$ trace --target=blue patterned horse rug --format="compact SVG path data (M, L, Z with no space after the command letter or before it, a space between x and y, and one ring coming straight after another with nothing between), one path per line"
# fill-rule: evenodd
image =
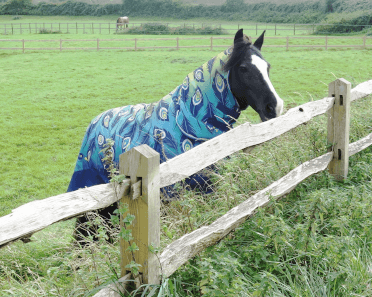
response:
M182 84L177 87L170 93L156 103L131 105L108 110L99 115L92 121L87 129L68 191L72 191L85 187L109 182L108 174L102 161L103 155L101 151L107 139L110 138L114 140L114 163L118 165L119 155L138 145L147 144L159 153L161 163L191 149L196 146L229 130L239 116L241 111L238 103L231 91L228 80L228 73L222 70L232 50L230 47L186 76ZM195 176L187 182L200 184L205 191L206 186L203 182L204 176Z

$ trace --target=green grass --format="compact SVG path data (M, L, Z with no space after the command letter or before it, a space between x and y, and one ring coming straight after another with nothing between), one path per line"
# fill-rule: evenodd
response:
M94 116L110 108L143 102L157 101L182 82L185 76L221 50L183 49L179 51L122 51L28 52L24 54L13 52L0 52L0 95L2 102L0 175L0 216L9 214L11 210L27 202L63 193L67 188L86 127ZM207 251L180 270L172 281L183 282L183 287L191 289L186 283L200 285L207 296L254 296L274 296L274 292L284 292L282 296L304 296L323 282L327 291L322 296L345 296L349 293L368 293L370 289L365 283L372 277L369 269L371 261L369 202L371 195L371 148L351 159L349 179L344 183L336 183L324 172L304 182L290 195L261 212L238 230L231 241L226 240ZM162 217L162 247L203 224L208 224L231 208L300 164L325 152L325 122L323 117L254 150L250 156L234 155L230 160L219 163L220 175L215 176L216 190L212 197L203 197L194 193L185 192L185 200L168 206L168 215ZM0 296L80 296L113 277L110 268L117 270L118 247L105 244L83 250L71 245L73 221L56 224L33 236L34 242L26 245L19 241L0 250ZM371 78L372 73L367 66L372 63L371 50L283 50L263 47L263 55L272 64L271 79L278 93L285 101L287 108L326 96L328 83L341 76L355 85ZM355 141L371 132L371 97L353 104L351 139ZM238 122L257 122L258 118L251 109L244 112ZM309 238L307 225L314 221L317 225ZM299 241L311 238L305 253ZM314 209L318 216L307 215ZM354 284L359 285L358 290L350 288ZM343 250L340 243L344 243L348 251ZM342 284L349 288L342 293ZM190 296L197 296L198 288ZM314 208L315 202L319 203L319 208ZM182 296L188 295L181 290Z

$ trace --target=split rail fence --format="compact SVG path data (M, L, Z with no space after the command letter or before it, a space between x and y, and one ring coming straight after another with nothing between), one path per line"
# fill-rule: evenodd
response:
M372 145L372 133L356 142L349 144L350 102L372 94L372 79L360 84L351 91L351 84L342 78L330 83L328 97L292 108L285 114L275 119L255 125L249 123L243 124L184 153L160 165L159 154L146 145L138 146L120 156L119 172L127 176L122 184L103 184L31 202L17 208L10 214L0 218L0 247L22 238L29 237L34 233L56 222L72 218L87 212L106 207L120 200L129 205L129 213L134 214L136 218L132 227L132 234L140 249L135 252L136 262L142 265L140 272L143 283L158 284L162 277L169 277L183 264L209 246L214 245L254 214L257 208L265 206L269 202L271 197L277 199L288 193L306 178L326 169L339 180L346 178L348 171L348 163L349 157ZM202 227L184 236L167 246L158 257L149 251L150 244L156 247L160 244L160 188L173 184L238 151L248 149L277 137L325 112L328 116L328 133L327 140L330 145L330 152L304 163L228 212L210 225ZM125 252L127 243L120 241L121 257L121 280L98 292L95 296L119 296L118 291L123 290L123 284L131 277L124 267L132 261ZM225 146L226 142L234 145Z
M0 50L22 50L22 52L33 50L55 50L59 51L74 50L111 50L115 49L120 50L135 50L171 49L196 48L206 48L212 50L216 48L222 47L226 48L226 44L215 44L220 40L231 40L231 37L212 37L167 38L143 38L121 39L87 39L83 40L65 39L44 40L8 39L0 39L0 44L8 42L21 44L20 46L4 47L0 47ZM323 48L327 50L330 48L359 48L364 49L372 47L372 43L366 41L372 40L372 36L365 36L352 36L348 37L328 36L298 37L293 36L281 37L265 37L265 40L283 40L283 44L265 44L266 48L270 47L275 48L287 48L285 49L302 47L309 48ZM138 43L151 41L153 43L173 41L175 45L149 46L139 46ZM201 40L207 41L207 44L201 45L180 45L180 41ZM358 40L357 44L332 44L331 40L353 40ZM54 44L54 47L25 47L29 43L33 44L36 43ZM310 40L310 44L296 44L297 40ZM71 46L71 43L88 44L91 46ZM108 44L116 43L119 46L102 46L102 42ZM70 43L70 46L62 46L67 43ZM291 44L291 40L296 42ZM134 44L129 47L128 44Z

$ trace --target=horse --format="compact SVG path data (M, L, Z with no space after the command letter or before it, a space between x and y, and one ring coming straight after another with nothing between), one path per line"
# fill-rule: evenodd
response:
M117 25L116 30L117 28L117 31L119 26L123 28L123 26L127 28L128 28L129 20L130 19L126 16L122 17L119 17L117 20Z
M92 120L86 131L73 175L67 191L73 191L82 188L109 182L108 173L102 160L104 156L101 151L109 137L115 142L112 150L114 157L114 162L118 167L119 155L138 145L147 144L160 154L160 161L164 162L198 145L231 129L243 110L251 106L258 114L263 122L281 115L283 108L283 101L277 93L269 78L270 65L263 57L261 53L265 30L254 43L240 29L236 32L233 45L187 75L181 84L159 101L151 104L139 104L115 108L102 113ZM99 211L99 215L108 217L116 208L116 204ZM89 233L79 228L80 224L85 223L87 219L83 216L77 219L77 231L84 235Z

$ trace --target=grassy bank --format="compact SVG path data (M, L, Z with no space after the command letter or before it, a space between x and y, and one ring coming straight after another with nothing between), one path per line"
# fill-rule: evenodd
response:
M73 170L84 132L90 120L103 111L114 107L143 102L157 101L182 82L186 75L220 51L196 50L136 52L60 52L1 53L0 96L3 101L0 136L3 140L0 145L3 156L0 161L0 215L6 215L14 208L31 201L65 192ZM208 250L179 271L173 282L183 282L180 296L198 296L201 290L208 296L275 296L306 296L317 295L316 286L321 283L326 296L348 296L352 293L368 295L369 266L371 261L369 202L371 195L371 148L352 158L349 179L344 183L336 183L324 172L302 183L297 190L280 202L274 203L240 228L233 237ZM215 176L215 194L205 197L187 192L183 201L167 206L167 216L162 216L162 246L204 224L208 224L234 206L300 164L325 152L325 119L321 118L258 148L247 156L237 154L228 161L219 162L220 174ZM68 221L51 227L34 235L32 243L25 245L20 241L0 250L0 292L4 296L84 296L88 291L110 279L118 267L118 247L104 244L81 250L71 244L73 221ZM367 66L371 63L371 50L288 51L263 47L263 54L272 66L271 79L278 93L285 100L286 108L327 96L327 83L342 77L355 84L371 79L372 74ZM353 105L351 140L355 141L371 132L371 97ZM243 113L240 122L259 120L250 108Z

